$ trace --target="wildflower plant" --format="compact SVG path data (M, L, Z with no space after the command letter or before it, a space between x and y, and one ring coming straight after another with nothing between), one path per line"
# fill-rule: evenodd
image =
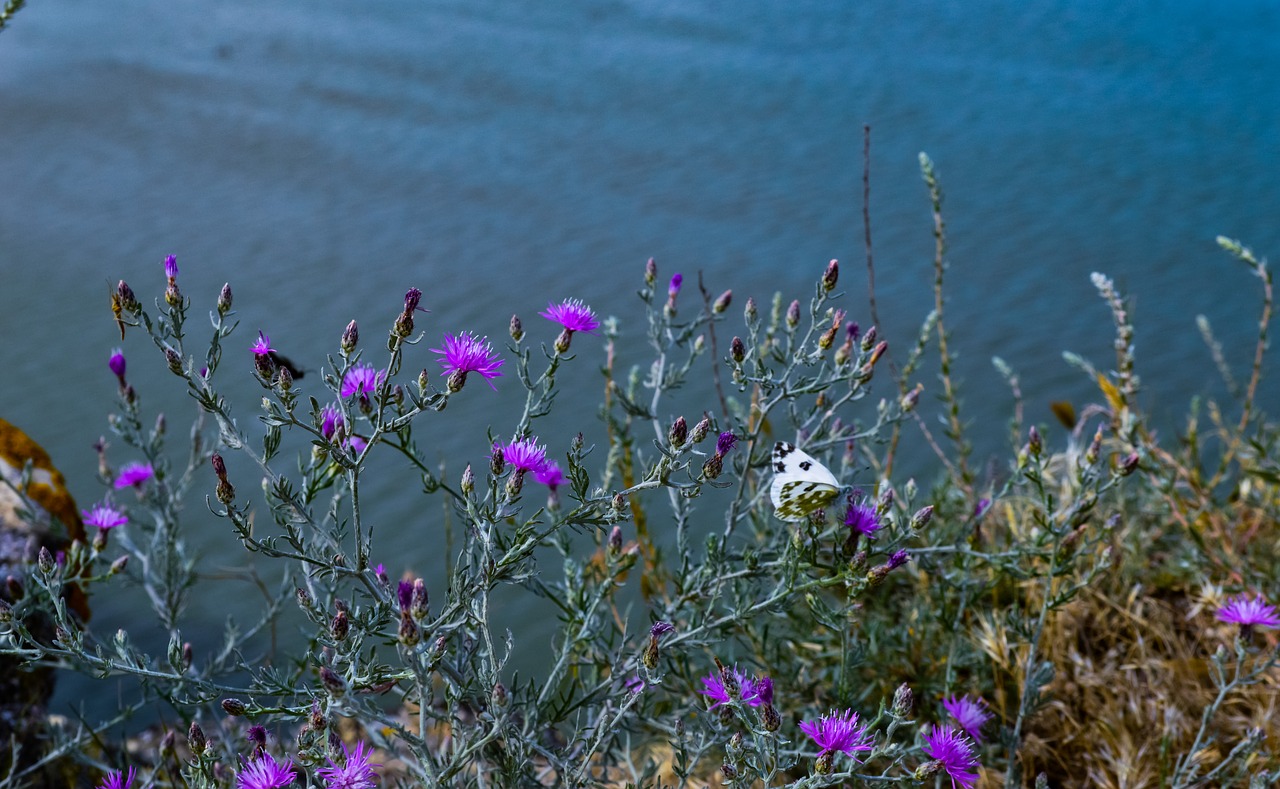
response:
M941 292L948 261L938 178L927 158L921 162L935 218L934 301L917 338L888 364L889 344L874 323L849 321L861 303L843 292L840 263L814 265L812 294L737 299L688 274L662 279L652 259L638 278L644 330L632 336L603 307L552 293L536 329L513 315L503 348L466 328L429 350L423 338L438 335L418 289L387 297L385 346L362 345L359 326L332 315L334 354L304 383L281 361L264 326L256 340L239 338L230 285L215 295L200 337L188 323L194 303L181 289L176 261L166 258L151 309L120 281L111 304L127 345L107 356L119 393L109 424L118 446L98 445L104 499L82 515L101 537L33 557L26 577L7 584L0 616L0 652L28 663L137 680L120 718L160 702L169 744L130 755L150 785L205 787L536 786L909 786L928 779L968 788L982 780L1014 787L1035 773L1071 786L1071 764L1097 783L1121 769L1101 759L1059 762L1046 749L1049 705L1073 703L1062 674L1079 669L1068 638L1095 600L1154 579L1127 557L1153 545L1257 589L1277 568L1244 555L1239 536L1208 516L1224 485L1238 485L1233 505L1271 514L1280 477L1267 447L1280 445L1248 400L1242 424L1261 436L1246 442L1224 427L1228 457L1207 484L1197 455L1176 456L1156 442L1141 413L1127 304L1105 276L1094 279L1116 326L1116 369L1102 373L1077 356L1103 397L1061 432L1026 424L1015 372L999 362L1015 403L1010 454L978 472L966 434ZM1199 723L1165 731L1155 772L1181 788L1280 770L1256 725L1228 721L1241 692L1270 682L1278 652L1257 642L1277 618L1263 597L1217 604L1221 648L1194 644L1213 681L1182 713ZM389 578L365 499L374 456L455 522L446 578ZM220 520L223 537L252 554L265 601L253 622L227 628L217 649L197 651L187 634L206 626L186 613L202 581L184 518L194 500ZM470 430L489 453L444 472L422 447L451 398L485 396L463 386L469 373L522 394L520 406ZM770 456L777 441L793 442L841 482L843 496L792 523L772 513ZM101 596L125 578L146 594L166 651L149 655L127 628L107 635L73 613L64 593L74 586ZM196 405L188 442L175 442L124 374L143 362L146 343ZM550 646L498 625L497 610L519 593L548 601L559 625ZM50 752L120 771L120 760L92 754L93 729L53 726ZM938 461L936 486L901 477L897 460L908 445ZM263 398L252 420L230 402L228 378L255 380ZM1160 528L1208 519L1218 540L1176 544ZM931 414L922 368L935 361L940 410ZM514 670L515 650L547 650L537 669ZM15 781L54 756L12 762ZM619 359L634 357L633 336L645 347L646 363L624 368ZM1253 482L1249 488L1230 474L1246 458ZM1213 745L1222 732L1241 733L1230 749ZM573 425L565 441L552 415Z

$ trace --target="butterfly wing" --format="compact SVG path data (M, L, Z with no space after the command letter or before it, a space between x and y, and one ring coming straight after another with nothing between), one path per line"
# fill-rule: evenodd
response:
M777 442L773 450L772 459L774 474L770 492L776 516L785 521L802 521L812 512L828 505L839 495L840 483L825 466L788 442Z

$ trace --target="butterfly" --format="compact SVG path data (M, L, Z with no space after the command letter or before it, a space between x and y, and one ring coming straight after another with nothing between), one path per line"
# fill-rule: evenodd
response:
M771 459L774 472L770 493L777 517L785 521L802 521L812 512L828 505L838 496L841 486L833 474L820 462L788 442L776 442Z

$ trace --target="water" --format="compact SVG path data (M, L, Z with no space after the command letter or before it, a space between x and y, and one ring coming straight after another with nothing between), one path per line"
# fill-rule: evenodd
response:
M1148 403L1171 434L1190 396L1221 391L1193 324L1196 313L1209 315L1240 373L1249 358L1260 289L1212 241L1218 233L1240 238L1264 255L1280 249L1278 155L1280 145L1280 14L1270 2L971 3L812 2L455 2L307 3L34 0L0 37L0 254L4 417L27 428L54 454L83 505L99 497L90 442L101 433L115 384L104 365L114 337L106 291L121 276L148 300L162 290L161 257L178 254L183 289L205 309L225 280L235 287L245 347L259 327L303 366L318 366L353 317L376 349L408 286L424 288L428 339L465 328L501 338L513 311L545 341L555 333L535 315L549 300L578 295L639 333L633 291L649 255L668 273L702 271L710 288L768 301L774 289L804 299L828 258L841 258L850 317L868 323L861 219L862 127L872 125L872 212L882 332L901 349L931 306L932 225L915 155L928 150L943 177L950 245L949 321L979 455L999 451L1011 401L988 360L997 353L1020 370L1031 419L1049 423L1048 401L1097 399L1096 390L1058 355L1069 347L1109 367L1110 318L1088 284L1090 271L1107 271L1135 300L1138 357ZM422 509L412 481L391 475L371 484L371 511L393 571L434 572L442 513ZM486 454L485 427L506 430L518 408L510 379L495 396L475 382L422 437L455 473ZM557 454L578 429L598 438L591 403L599 389L597 344L578 339L577 397L543 433ZM191 410L136 335L124 344L143 400L179 424ZM241 566L241 552L224 527L192 503L190 540L214 567ZM197 644L214 644L222 615L258 604L245 585L225 581L230 592L196 600ZM95 599L98 627L136 626L138 598ZM238 416L249 424L256 393L245 384ZM688 396L671 408L692 415L711 405ZM550 623L527 641L535 653L545 645ZM410 369L433 358L420 347Z

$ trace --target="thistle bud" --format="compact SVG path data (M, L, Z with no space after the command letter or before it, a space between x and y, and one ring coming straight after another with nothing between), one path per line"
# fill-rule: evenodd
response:
M312 600L311 596L307 590L300 587L295 587L295 595L298 605L305 611L310 611L312 607Z
M718 478L723 470L723 456L719 454L714 454L704 462L702 469L703 474L706 479L711 480Z
M115 575L123 572L128 562L129 554L124 554L115 560L110 566L108 573L111 575Z
M339 610L332 619L330 627L330 632L334 639L340 642L345 640L349 633L349 618L346 611Z
M509 501L514 501L520 494L522 490L525 473L524 469L517 468L508 478L505 485L505 490L506 496Z
M1043 442L1040 434L1036 426L1032 425L1028 432L1028 449L1033 456L1038 457L1042 454L1043 448Z
M1131 453L1121 461L1118 470L1121 476L1127 477L1133 473L1139 466L1140 458L1137 453Z
M413 647L420 641L420 635L418 629L408 611L402 611L401 616L398 634L399 642L407 647Z
M227 698L222 700L221 705L222 709L229 715L238 717L246 715L247 711L247 707L244 702L234 698Z
M428 593L423 579L418 578L414 581L411 595L410 612L411 616L416 620L420 621L425 619L428 615L429 611L429 602Z
M494 707L500 709L505 709L509 704L509 694L504 684L498 681L494 686L491 695L491 702Z
M47 547L41 546L38 553L37 561L39 569L43 574L47 576L53 573L55 566L54 558Z
M934 510L934 505L928 505L917 511L912 517L910 524L911 530L916 531L922 530L931 521Z
M731 782L735 781L739 774L737 768L728 762L724 762L721 767L721 771L726 781Z
M697 444L704 440L708 434L711 426L710 418L705 416L694 427L690 438L693 443Z
M838 330L838 324L833 324L818 338L818 347L823 350L827 350L833 345L836 334Z
M474 491L475 483L474 474L469 463L465 468L461 478L460 489L464 496L470 496Z
M358 344L359 338L358 326L355 320L351 320L345 328L341 336L340 345L340 350L343 356L348 356L354 352Z
M657 269L655 258L650 257L645 265L644 276L644 280L647 286L651 287L656 283Z
M822 286L825 292L830 292L836 287L838 280L839 268L837 260L834 259L829 262L822 278Z
M785 316L786 325L790 330L794 330L798 326L800 319L800 304L798 300L793 300L788 307Z
M116 295L123 310L137 316L141 311L141 305L130 287L124 280L119 280L117 287Z
M823 751L816 759L814 765L814 772L819 775L824 775L832 772L833 762L833 753L830 751Z
M887 341L880 341L875 347L867 363L868 367L874 366L887 350Z
M725 312L730 305L732 300L732 290L725 290L713 303L712 308L713 314L721 314Z
M276 381L281 392L287 392L292 388L293 382L293 375L290 371L289 367L285 365L280 365Z
M524 333L521 321L518 315L512 314L509 325L509 332L512 339L518 343L522 340Z
M231 310L233 301L231 289L229 283L225 283L222 288L217 298L216 307L219 315L225 317Z
M558 336L554 344L554 348L558 354L564 354L568 352L571 343L572 331L565 327Z
M193 661L193 648L190 642L183 642L181 649L181 665L184 672L189 669Z
M327 727L328 722L322 711L318 700L313 702L308 718L308 724L314 731L322 731Z
M668 438L670 443L674 448L678 448L684 445L688 438L688 429L685 417L681 416L675 420L670 429Z
M895 691L891 709L894 716L900 718L904 718L909 715L913 706L913 693L909 686L904 682Z
M611 531L608 540L608 548L610 553L615 556L621 552L623 545L622 529L618 526L614 526Z
M165 344L163 351L167 364L172 373L182 375L182 359L176 350Z
M923 388L923 384L917 384L917 386L905 395L901 401L900 406L903 413L908 413L914 409L918 403Z
M758 320L758 313L756 303L753 297L748 297L744 309L744 321L748 327L754 326Z
M501 475L505 469L505 460L503 450L500 446L495 445L490 456L490 471L493 476L497 477Z
M321 683L330 694L334 696L342 696L346 691L346 682L337 674L326 666L321 668L320 675Z
M731 342L730 351L730 355L735 363L740 364L744 361L746 352L744 343L740 337L734 336Z
M761 709L760 714L761 724L766 731L775 732L779 730L782 722L781 717L772 703L765 703Z
M877 330L875 326L871 326L861 340L860 348L863 353L868 352L875 347L877 336Z
M274 361L269 353L254 353L254 367L255 371L260 378L264 386L270 386L270 384L276 377L277 369ZM168 351L166 351L166 358L168 358ZM172 360L170 364L172 370Z
M197 722L193 720L188 732L188 745L192 753L197 757L203 754L207 747L207 740L204 731Z
M1099 425L1085 455L1086 462L1090 465L1096 464L1100 456L1103 435L1102 426Z

